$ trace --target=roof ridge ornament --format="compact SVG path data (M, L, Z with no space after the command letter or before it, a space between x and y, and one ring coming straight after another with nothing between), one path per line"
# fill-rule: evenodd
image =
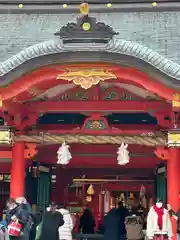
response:
M82 3L80 6L81 15L83 16L79 17L78 16L76 23L72 22L71 22L64 26L62 26L60 30L53 35L60 36L60 38L64 44L69 43L108 43L114 36L120 34L116 32L108 25L107 25L103 22L97 22L96 18L94 17L90 17L88 16L89 10L89 5L86 3Z

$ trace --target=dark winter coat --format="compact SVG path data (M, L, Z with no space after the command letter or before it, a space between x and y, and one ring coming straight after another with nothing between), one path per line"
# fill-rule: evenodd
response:
M122 209L116 209L114 208L105 216L104 221L104 239L107 240L111 239L112 240L118 240L123 238L123 235L124 237L126 233L125 222L125 218L127 215L127 210L123 208Z
M59 227L63 225L64 223L63 217L62 214L56 211L57 212L55 212L48 211L44 213L42 222L42 226L40 240L59 240L59 233L58 231Z
M129 213L129 212L126 208L122 207L120 208L119 209L118 207L117 212L120 218L119 221L120 234L122 235L127 233L126 232L125 220Z
M29 234L31 229L32 223L32 219L28 212L24 210L22 206L20 205L16 205L18 206L11 210L7 210L6 215L6 219L7 225L9 225L11 221L12 216L16 216L20 224L21 223L23 227L22 233L23 231L23 235L20 237L11 237L11 239L25 240L29 240Z
M33 211L29 203L24 204L22 203L21 205L23 209L27 212L28 215L29 213L30 217L28 218L31 218L31 227L29 240L35 240L36 234L36 219L34 213L33 215Z
M81 229L82 233L87 234L93 234L94 232L95 222L93 217L88 209L86 209L80 219L80 231Z

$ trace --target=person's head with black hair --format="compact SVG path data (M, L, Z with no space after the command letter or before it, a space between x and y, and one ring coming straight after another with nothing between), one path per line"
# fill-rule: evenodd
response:
M122 201L119 201L118 204L118 208L124 208L124 205Z
M84 211L82 216L85 217L92 217L92 215L89 209L87 207Z
M50 205L50 211L55 212L57 208L57 206L56 202L52 201Z
M9 210L11 210L17 207L18 204L17 203L15 200L16 199L10 198L6 201L6 205Z

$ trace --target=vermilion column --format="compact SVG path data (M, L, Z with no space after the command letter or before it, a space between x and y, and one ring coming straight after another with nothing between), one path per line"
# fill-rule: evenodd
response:
M179 209L180 205L179 193L180 189L180 170L179 172L180 166L180 149L178 148L169 148L169 158L167 161L167 188L168 202L172 207L173 210L176 211ZM176 237L177 224L176 221L172 219L173 230L174 236L174 240Z
M18 197L24 196L25 180L25 158L24 160L25 143L23 142L16 142L12 148L12 158L11 175L10 192L10 196L15 199Z

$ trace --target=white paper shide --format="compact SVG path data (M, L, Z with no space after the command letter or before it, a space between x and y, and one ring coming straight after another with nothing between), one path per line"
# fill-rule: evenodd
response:
M130 158L129 155L129 151L127 150L128 146L128 144L122 143L120 147L118 148L117 157L117 161L119 165L127 165L125 164L129 163Z
M65 141L60 147L57 152L58 156L57 157L57 164L65 165L69 164L69 163L72 158L72 156L69 150L70 146L68 145L66 145Z

